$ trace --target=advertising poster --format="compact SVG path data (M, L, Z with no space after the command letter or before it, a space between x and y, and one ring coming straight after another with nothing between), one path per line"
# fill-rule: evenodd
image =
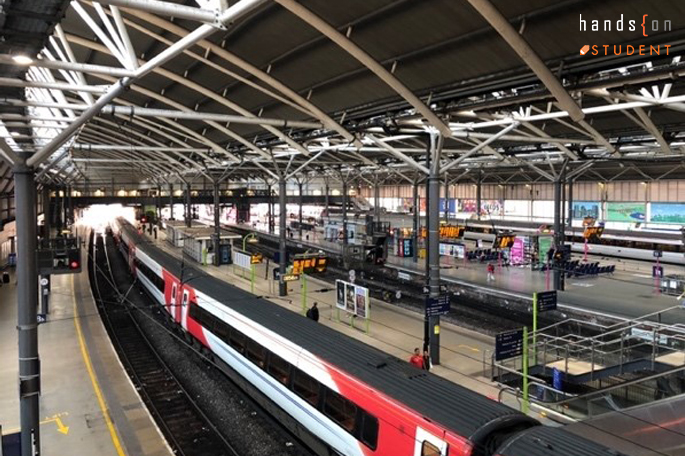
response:
M443 256L449 256L457 258L463 259L465 255L465 248L462 244L457 244L439 243L439 254Z
M369 298L368 293L368 289L361 287L355 287L356 303L356 315L361 318L367 318L368 312Z
M453 198L447 199L447 200L444 198L440 198L440 206L439 208L440 212L444 213L447 208L448 213L454 214L457 210L457 200Z
M460 212L475 213L476 211L476 200L469 200L465 199L459 201L459 206Z
M606 219L607 221L622 222L642 222L646 221L646 203L623 203L611 202L607 204L607 212Z
M346 293L346 311L350 313L356 313L356 302L355 285L347 283L345 285L346 290L345 295Z
M337 297L336 295L336 307L346 311L345 297L346 299L345 288L345 282L338 280L336 282Z
M499 200L481 200L481 213L494 216L500 216L504 215L504 205L503 201ZM476 209L477 201L475 200L466 199L464 200L459 200L460 212L475 213Z
M650 222L656 223L685 224L685 204L681 203L651 203Z
M582 219L586 217L591 217L596 219L600 218L600 202L590 202L580 201L573 203L573 219Z
M518 265L524 263L524 240L519 236L517 236L514 241L514 243L510 250L510 260L512 265Z

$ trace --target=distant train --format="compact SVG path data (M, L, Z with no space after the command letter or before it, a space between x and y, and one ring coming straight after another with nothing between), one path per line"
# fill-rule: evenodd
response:
M658 250L664 253L659 262L676 265L685 265L685 257L682 252L683 243L681 234L676 232L637 231L605 230L600 241L596 243L588 243L588 253L592 255L608 256L618 258L646 261L654 261L653 251ZM466 228L464 240L481 240L489 246L495 241L495 231L509 231L525 235L539 233L540 225L528 222L504 221L469 221L463 224ZM573 252L584 253L585 249L582 229L578 228L571 229L567 228L565 232L566 242L571 244Z
M515 410L411 365L352 338L187 266L147 241L136 229L123 219L118 219L112 227L120 249L127 259L132 272L151 296L186 334L212 352L227 373L296 435L321 456L577 456L581 448L583 456L618 456L616 452L557 428L544 428L535 420Z

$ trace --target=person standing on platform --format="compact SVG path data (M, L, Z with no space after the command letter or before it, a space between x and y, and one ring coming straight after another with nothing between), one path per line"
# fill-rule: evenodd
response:
M492 263L488 263L487 268L487 281L495 280L494 271L495 273L495 268L493 264Z
M427 371L429 371L431 367L430 355L427 349L424 349L423 354L423 368Z
M424 358L421 356L419 348L415 348L414 353L411 357L409 361L412 365L419 369L424 369Z
M306 316L318 323L319 317L318 303L314 302L311 308L307 311Z

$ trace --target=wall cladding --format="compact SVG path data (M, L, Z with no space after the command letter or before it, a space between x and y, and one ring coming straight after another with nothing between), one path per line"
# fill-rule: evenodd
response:
M601 183L595 182L576 182L573 187L573 199L581 201L653 202L680 202L685 201L685 180L663 180L650 182L632 181L625 181ZM511 200L554 200L554 186L550 183L532 183L511 185L483 184L481 192L482 199ZM449 189L449 198L466 199L476 199L476 187L474 183L451 185ZM409 198L413 197L412 185L404 185L397 187L382 187L380 191L380 197L398 197ZM365 186L362 190L362 196L373 197L373 190ZM421 197L425 197L425 185L419 185L419 193ZM444 198L444 190L440 193Z

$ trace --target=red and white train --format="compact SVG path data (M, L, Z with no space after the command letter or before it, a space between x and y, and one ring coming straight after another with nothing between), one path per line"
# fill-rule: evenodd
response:
M112 228L121 250L126 256L131 269L152 298L165 307L170 316L190 336L213 352L225 371L303 441L321 455L370 456L527 456L534 455L575 456L578 448L584 448L583 456L616 456L617 453L561 430L546 430L544 439L537 436L526 438L527 433L539 433L539 423L519 412L432 374L417 369L405 362L190 267L181 268L179 261L151 244L123 219L118 219ZM555 439L566 443L557 447Z

